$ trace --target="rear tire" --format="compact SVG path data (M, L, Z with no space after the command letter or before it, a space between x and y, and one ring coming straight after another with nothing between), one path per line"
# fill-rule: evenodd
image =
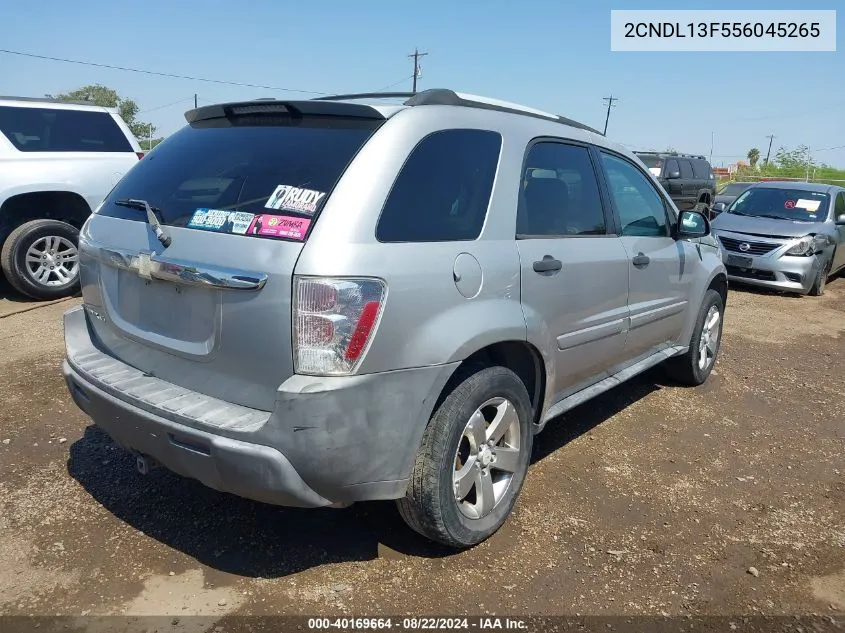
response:
M57 220L39 219L24 223L10 233L0 251L0 265L10 285L21 293L35 299L50 300L70 296L79 290L78 230L71 225Z
M721 295L716 290L710 289L705 294L692 335L689 349L685 354L667 360L664 364L665 370L669 377L683 384L690 386L697 386L703 384L709 376L715 364L721 344L724 309L724 303Z
M529 395L524 384L515 373L503 366L469 369L436 410L427 425L405 498L397 500L399 512L409 526L422 535L451 547L465 548L485 540L503 525L510 513L523 484L529 466L533 437L533 418Z

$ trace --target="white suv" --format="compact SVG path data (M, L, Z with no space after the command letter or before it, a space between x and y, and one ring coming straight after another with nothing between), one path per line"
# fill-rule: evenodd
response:
M73 294L79 287L79 267L77 247L78 229L119 180L143 155L135 138L115 109L44 99L0 97L0 264L7 280L18 291L36 299L54 299Z

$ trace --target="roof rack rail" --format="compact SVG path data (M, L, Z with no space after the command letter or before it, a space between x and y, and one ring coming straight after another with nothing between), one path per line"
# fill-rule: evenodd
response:
M358 93L350 94L330 95L312 98L311 100L320 101L354 100L372 98L408 98L413 97L415 93L409 92L373 92L371 93Z
M471 95L466 95L447 89L430 89L415 93L400 92L364 93L316 97L314 100L350 100L372 98L406 98L404 105L410 106L433 105L447 105L479 108L539 118L560 123L604 136L598 130L571 119L513 103Z
M634 154L653 155L672 156L676 157L691 158L705 160L707 158L703 155L698 155L675 152L656 151L652 150L634 150Z

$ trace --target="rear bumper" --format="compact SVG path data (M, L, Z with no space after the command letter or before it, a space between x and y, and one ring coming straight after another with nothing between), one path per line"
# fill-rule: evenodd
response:
M428 367L367 375L325 378L294 375L279 387L274 412L263 412L217 401L203 394L190 392L141 373L96 349L84 310L78 306L65 314L66 359L62 368L73 400L111 438L126 449L147 455L168 469L220 491L276 505L314 507L345 504L363 500L399 498L404 495L427 420L440 393L457 364ZM197 402L189 412L176 409L173 398L157 403L172 389L178 390L177 402Z
M74 402L87 414L117 443L129 450L151 457L173 472L198 480L213 489L272 504L305 507L322 507L333 503L315 492L306 484L284 455L274 448L224 437L182 425L152 414L117 398L96 387L65 360L63 364L63 372Z

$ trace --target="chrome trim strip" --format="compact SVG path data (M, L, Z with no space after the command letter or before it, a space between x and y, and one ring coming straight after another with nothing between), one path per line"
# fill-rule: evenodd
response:
M219 288L235 290L259 290L264 287L268 278L266 274L232 268L193 264L185 261L170 259L154 252L145 251L137 252L103 246L87 240L79 240L80 249L85 253L112 267L133 272L145 279L155 279L208 288Z

